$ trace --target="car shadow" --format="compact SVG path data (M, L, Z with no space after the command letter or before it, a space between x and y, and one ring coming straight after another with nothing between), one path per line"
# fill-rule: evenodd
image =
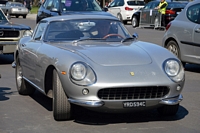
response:
M29 96L42 106L49 111L53 111L52 108L52 98L48 98L48 97L41 93L37 90L36 90L34 94Z
M186 109L182 106L180 106L178 112L175 116L163 116L159 115L157 111L155 110L142 111L138 112L129 113L117 114L99 113L87 110L88 109L83 109L83 108L78 110L79 113L75 113L75 115L74 122L82 124L91 125L104 125L120 123L141 123L145 122L162 121L176 121L184 118L188 113L187 109Z
M200 73L200 65L196 64L186 64L185 67L185 71L193 72L198 73Z
M174 116L160 116L156 110L152 110L129 113L118 114L108 113L102 113L89 110L79 106L73 106L73 117L72 121L76 123L90 125L103 125L119 123L137 123L155 121L176 121L184 118L188 113L187 109L186 109L182 106L179 107L178 113ZM36 91L33 95L29 96L32 98L42 106L48 110L49 111L53 111L52 108L52 100L53 99L49 98L38 91Z
M0 55L0 65L11 64L12 64L12 63L14 60L13 55Z
M11 99L8 97L8 96L13 94L17 92L18 91L11 91L10 92L11 88L8 88L0 87L0 101L3 101Z

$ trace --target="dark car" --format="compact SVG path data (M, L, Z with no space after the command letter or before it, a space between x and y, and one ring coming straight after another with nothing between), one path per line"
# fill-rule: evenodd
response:
M0 9L0 54L13 54L16 48L16 45L19 40L23 35L26 29L27 30L31 30L32 29L28 26L20 24L15 24L10 22L8 18L6 17L1 8Z
M96 1L97 0L45 0L45 1L40 7L38 11L36 19L36 23L37 23L42 19L48 17L62 15L71 14L73 11L73 15L74 13L86 15L93 13L91 14L102 15L111 15L111 14L104 11L103 10Z
M153 1L148 3L143 7L145 8L140 9L140 10L133 14L132 21L132 25L134 28L140 26L154 26L156 28L161 26L161 15L155 7L157 7L159 5L159 1ZM168 4L166 12L165 21L166 24L165 27L170 21L174 20L177 15L183 10L186 5L185 3L175 2L168 2Z

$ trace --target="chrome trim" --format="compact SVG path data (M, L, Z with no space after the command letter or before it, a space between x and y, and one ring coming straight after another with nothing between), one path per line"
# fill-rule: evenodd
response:
M23 75L23 79L24 79L37 89L41 92L45 94L44 90L43 90L39 87L37 86L25 77Z
M171 98L163 99L159 102L160 104L171 105L175 105L179 103L183 100L183 96L180 94L179 96Z
M104 105L105 104L101 101L91 101L87 100L89 101L80 100L69 98L68 100L69 102L74 104L83 106L88 107L99 107Z
M16 68L16 63L15 60L12 64L12 68Z

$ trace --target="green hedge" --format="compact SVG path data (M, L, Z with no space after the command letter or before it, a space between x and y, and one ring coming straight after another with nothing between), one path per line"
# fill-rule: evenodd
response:
M32 15L33 14L37 14L37 12L39 8L40 7L33 6L31 10Z

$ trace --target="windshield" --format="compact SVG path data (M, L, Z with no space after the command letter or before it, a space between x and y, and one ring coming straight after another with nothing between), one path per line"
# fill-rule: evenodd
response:
M19 3L13 3L12 2L11 7L24 7L24 5Z
M187 5L183 3L179 3L171 2L170 4L169 2L167 8L183 8Z
M50 22L46 30L44 38L45 41L66 41L85 40L104 41L121 41L126 38L130 38L132 37L125 27L124 26L120 21L111 20L95 19L77 19L79 20L74 20L56 21Z
M61 8L63 12L68 11L102 11L101 7L99 5L96 1L97 0L61 0Z
M0 21L7 21L6 17L5 16L1 10L0 12Z

